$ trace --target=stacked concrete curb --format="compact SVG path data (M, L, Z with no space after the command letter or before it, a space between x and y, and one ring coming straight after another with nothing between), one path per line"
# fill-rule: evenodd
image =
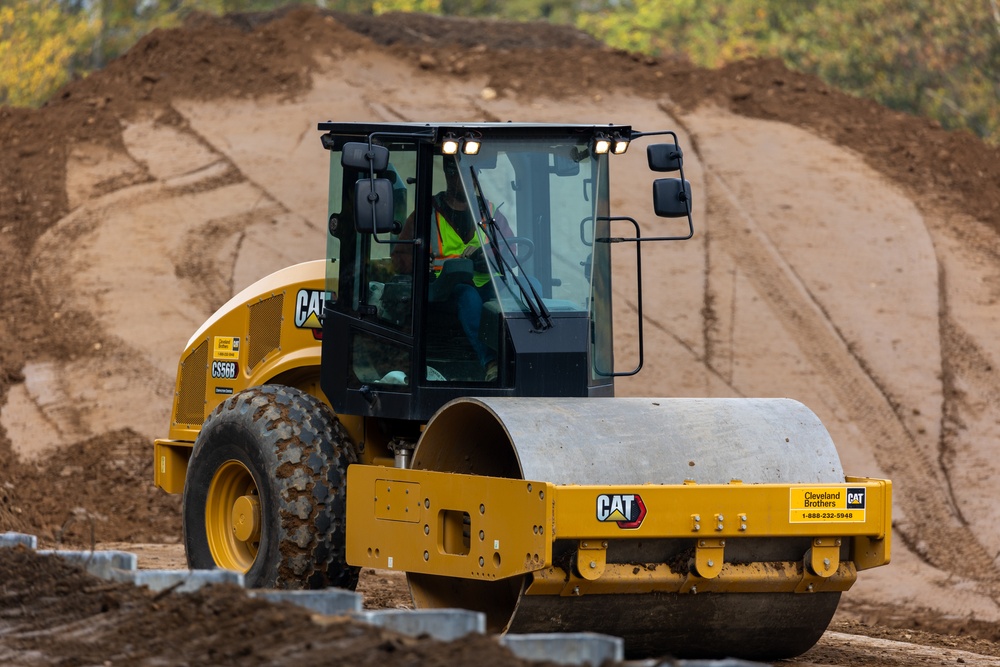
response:
M38 550L37 554L45 556L58 556L81 567L90 574L105 579L112 579L117 572L137 570L137 558L133 553L116 551L79 551L57 550Z
M499 642L516 656L523 659L540 661L544 660L565 665L587 665L591 667L598 667L607 660L620 662L624 660L624 642L621 638L600 634L583 632L575 633L512 634L501 636Z
M314 591L249 590L249 596L277 603L287 602L301 606L316 614L329 616L346 615L363 622L409 636L429 636L440 641L453 641L469 634L486 634L485 614L460 609L364 611L362 595L349 591L332 588ZM57 556L78 564L91 574L104 579L144 586L154 591L191 592L209 584L233 584L244 587L243 574L225 570L138 570L138 556L129 552L101 551L38 550L38 554ZM498 641L520 659L596 667L607 661L622 662L624 658L624 643L621 638L593 633L545 633L541 634L509 634L499 637ZM677 667L766 667L762 664L727 658L723 660L683 660L670 662ZM37 551L37 537L19 533L0 533L0 548L23 547ZM660 660L626 662L631 667L652 667L665 664Z
M458 609L425 609L423 610L384 610L362 611L354 615L358 620L413 637L427 635L440 641L451 641L470 634L486 634L486 618L484 613Z
M117 581L132 583L137 586L144 586L153 591L163 591L168 589L181 593L192 592L206 585L213 584L231 584L244 587L244 578L242 573L225 570L120 570L105 578Z
M249 596L275 603L287 602L303 607L314 613L324 615L334 615L351 614L362 611L363 605L363 596L357 593L342 589L331 588L322 590L276 590L254 589L248 591Z
M9 547L24 546L30 549L37 549L37 537L33 535L29 535L13 532L0 533L0 547Z

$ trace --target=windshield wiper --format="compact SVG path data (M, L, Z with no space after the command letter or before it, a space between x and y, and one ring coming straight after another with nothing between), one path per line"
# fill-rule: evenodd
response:
M474 166L470 165L470 172L480 212L481 218L488 223L488 234L494 257L500 270L501 277L505 279L504 270L511 276L517 285L530 312L536 329L545 330L552 327L552 321L550 313L531 281L527 280L525 272L507 238L496 222L494 215L490 211L484 195ZM498 237L503 240L507 253L503 252L498 243ZM508 258L512 259L518 270L515 274Z

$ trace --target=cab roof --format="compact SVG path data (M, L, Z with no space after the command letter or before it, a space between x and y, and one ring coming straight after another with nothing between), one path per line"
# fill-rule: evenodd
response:
M592 135L600 132L629 138L633 132L631 126L611 124L604 125L576 124L493 122L469 123L453 122L395 123L341 122L327 121L318 123L318 130L335 135L367 136L374 133L399 137L422 138L431 141L439 141L450 133L460 136L470 133L487 136L501 136L505 134L520 136L535 136L539 137L577 134Z

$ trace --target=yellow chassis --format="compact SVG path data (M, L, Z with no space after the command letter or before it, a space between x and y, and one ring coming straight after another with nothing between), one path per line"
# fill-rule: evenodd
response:
M849 477L843 484L708 484L613 486L560 486L542 482L352 464L347 473L347 560L351 565L481 580L496 580L532 573L527 594L566 595L657 592L811 592L848 590L858 571L886 564L890 557L891 481ZM673 568L663 563L607 563L608 546L616 540L651 540L655 539L689 539L693 555L690 562ZM726 542L748 538L791 538L809 538L811 546L799 562L725 563ZM614 520L600 520L602 498L640 497L646 510L639 526L622 528ZM813 510L801 507L803 498L845 498L848 493L861 500L862 509ZM553 563L553 544L557 539L576 541L575 566ZM848 558L841 561L842 543L849 542ZM839 500L809 502L834 505Z

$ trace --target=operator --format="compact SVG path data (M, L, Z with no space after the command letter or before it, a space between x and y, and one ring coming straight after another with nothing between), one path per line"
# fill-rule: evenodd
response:
M446 154L442 159L446 188L432 197L434 215L431 222L430 249L433 272L438 279L431 283L429 290L429 300L447 303L455 312L465 335L483 367L486 381L494 381L497 376L496 354L479 337L481 315L484 302L492 298L491 275L473 214L469 207L456 158ZM472 282L451 282L440 279L445 263L457 259L472 260ZM407 244L395 245L391 254L396 273L412 273L412 255ZM413 239L415 211L407 219L399 235L399 240ZM509 237L512 233L508 221L498 212L495 217L500 233Z

